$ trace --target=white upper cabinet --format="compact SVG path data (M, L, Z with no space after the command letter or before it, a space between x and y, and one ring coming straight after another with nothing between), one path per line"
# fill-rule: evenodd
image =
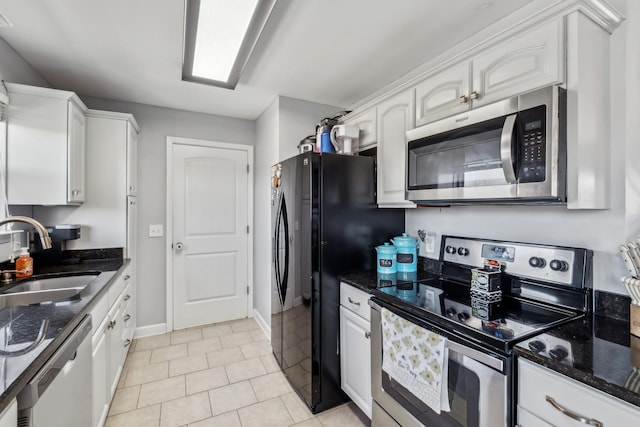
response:
M463 61L430 76L416 86L416 127L442 118L454 115L479 106L484 105L549 85L563 83L565 79L564 18L557 18L496 44L467 60Z
M406 131L414 128L415 108L415 91L411 89L400 93L384 101L377 106L377 133L378 137L377 154L377 202L379 207L415 207L414 203L405 200L406 160Z
M345 116L341 123L344 124L354 125L358 127L360 131L359 134L359 140L357 146L357 151L369 148L377 143L377 126L376 107Z
M485 51L473 58L472 63L472 91L468 94L475 107L483 105L549 85L563 83L565 79L564 26L564 18L557 18L507 40Z
M466 111L471 107L468 98L470 91L470 69L468 61L460 64L456 65L425 80L416 86L416 125L419 126L433 121L442 118Z
M85 151L86 107L74 93L65 91L7 83L10 99L7 132L7 195L9 204L24 205L66 205L80 204L85 201Z

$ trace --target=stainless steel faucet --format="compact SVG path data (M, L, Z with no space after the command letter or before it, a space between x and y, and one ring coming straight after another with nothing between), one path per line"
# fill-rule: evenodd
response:
M11 216L4 219L0 220L0 227L10 223L21 222L29 224L36 228L40 237L41 244L43 249L50 249L52 246L50 237L45 227L39 222L32 218L24 216Z
M24 216L11 216L4 219L0 220L0 227L13 222L21 222L29 224L36 228L40 237L41 244L43 249L50 249L52 246L50 237L45 227L39 222L32 218ZM0 272L0 284L6 284L11 283L12 279L11 274L17 272L17 270L4 270Z

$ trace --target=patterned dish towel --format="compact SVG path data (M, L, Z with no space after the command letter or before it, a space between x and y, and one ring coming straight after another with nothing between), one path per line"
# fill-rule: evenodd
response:
M442 411L450 411L447 382L448 374L448 351L446 338L427 330L408 321L388 310L383 308L382 313L383 370L388 373L391 377L427 405L439 415Z

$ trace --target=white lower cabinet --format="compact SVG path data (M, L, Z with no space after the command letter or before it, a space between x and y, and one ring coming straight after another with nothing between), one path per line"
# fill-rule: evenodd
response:
M581 383L549 369L523 359L519 359L518 366L518 427L545 427L549 426L562 427L572 427L580 425L599 425L608 426L628 426L637 425L640 418L640 408L634 406L617 398ZM582 423L577 419L583 419Z
M17 423L17 415L18 411L17 406L17 400L14 398L7 408L0 414L0 427L16 427Z
M135 327L135 315L134 284L127 268L96 304L92 310L92 320L94 326L92 340L92 354L93 358L92 375L92 401L93 427L100 427L104 425L113 396L122 373L127 353L132 340Z
M341 388L364 413L371 419L372 413L371 374L370 319L362 317L345 305L340 305L340 342L341 364ZM358 290L345 283L341 283L341 301L348 300L350 305L362 309L368 308L369 294Z

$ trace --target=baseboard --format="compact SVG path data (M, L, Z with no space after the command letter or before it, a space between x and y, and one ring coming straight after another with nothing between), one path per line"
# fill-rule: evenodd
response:
M134 334L134 338L141 338L150 336L159 335L166 333L166 323L159 324L149 325L137 327Z
M254 318L258 324L269 340L271 339L271 329L270 327L265 321L257 310L254 310L253 313Z

